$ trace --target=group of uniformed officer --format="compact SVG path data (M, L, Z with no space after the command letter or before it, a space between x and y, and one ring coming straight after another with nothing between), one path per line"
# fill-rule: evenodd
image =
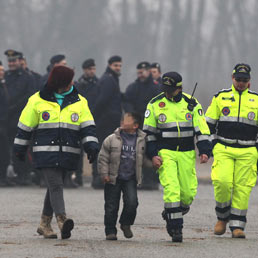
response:
M119 126L123 110L127 111L138 111L143 116L147 104L150 99L161 92L160 87L160 81L161 69L158 63L151 64L147 62L142 62L137 65L137 78L134 84L133 94L137 94L137 99L131 98L129 89L124 95L120 92L119 77L121 72L122 60L121 56L113 56L109 58L107 68L103 75L100 79L96 77L96 67L95 60L90 58L84 61L82 65L83 75L74 83L80 94L87 98L89 106L93 114L98 125L97 129L98 137L101 143L113 130ZM41 185L45 185L43 179L38 171L32 167L32 152L30 148L25 158L26 162L24 163L12 155L12 147L19 116L29 97L36 92L43 89L47 82L49 74L54 67L67 64L65 55L59 54L51 57L46 74L42 76L28 68L25 56L21 52L9 49L5 53L8 63L9 70L5 72L3 65L0 66L3 71L1 79L1 84L0 93L3 95L2 108L3 115L1 117L3 129L1 135L4 140L0 151L2 154L1 156L0 181L1 186L20 184L21 185L29 185L33 182ZM73 172L68 173L65 179L65 185L68 187L76 187L83 184L82 175L83 160L81 155L79 168L75 171L76 177L72 181L72 176ZM142 187L149 189L158 189L158 180L155 171L145 168L145 173L152 175L146 176ZM95 188L103 188L103 185L98 175L96 162L93 163L93 177L92 186ZM13 176L17 173L17 177L11 178L6 176L7 174ZM6 173L6 169L10 172L10 168L13 173ZM103 111L103 104L106 108ZM7 134L9 141L6 141ZM134 91L138 88L137 93ZM131 88L129 84L128 89Z
M212 153L214 157L211 176L214 187L214 192L216 203L215 209L218 220L214 228L214 234L219 235L225 234L227 222L234 238L245 238L244 230L246 223L246 217L251 190L256 185L257 171L257 158L258 94L250 90L250 75L251 69L249 65L241 63L236 65L232 73L232 87L221 91L214 96L205 116L202 108L196 99L182 91L182 77L176 72L165 73L162 78L163 92L151 100L147 107L143 129L147 134L147 153L153 164L158 170L160 182L164 189L164 210L162 214L167 223L167 231L174 242L182 242L183 215L187 213L196 194L197 184L195 165L196 154L194 144L194 136L196 136L196 144L199 151L200 163L206 163Z
M68 91L71 96L67 107L72 103L76 103L77 91L87 99L96 124L96 134L86 133L82 143L94 142L97 136L100 143L119 126L123 110L127 112L137 112L146 116L142 127L147 134L147 155L152 161L153 167L157 169L160 182L164 189L164 210L162 215L167 224L167 230L174 242L183 242L183 215L188 212L197 192L197 181L195 167L196 156L195 149L195 137L201 163L206 163L212 154L214 158L211 177L213 182L216 205L215 209L218 220L214 228L214 234L219 235L225 234L228 222L233 238L245 238L244 231L250 193L256 182L257 162L257 156L258 94L250 90L251 69L249 65L241 63L236 65L232 73L232 85L230 89L223 90L215 94L205 116L201 105L194 97L182 92L182 76L176 72L168 72L161 77L160 65L156 63L141 62L137 66L137 80L129 85L123 95L120 91L119 78L121 74L122 60L121 56L111 56L108 61L106 71L99 80L96 76L96 65L93 59L86 60L82 66L84 73L76 83ZM59 163L55 163L51 151L56 152L56 148L61 148L62 152L73 153L82 158L82 147L79 143L78 135L73 133L80 127L90 128L91 119L79 120L83 112L69 108L63 114L57 122L57 115L59 107L69 98L57 92L54 96L58 104L54 113L48 111L46 107L38 104L41 98L51 102L54 95L49 95L46 85L56 85L50 76L53 70L58 71L57 67L66 65L65 55L57 55L51 58L47 74L41 78L26 67L26 60L21 53L13 50L9 50L5 52L8 58L9 69L1 79L0 93L8 103L1 102L5 107L1 110L3 114L0 126L1 138L6 139L6 133L9 137L9 145L14 141L16 148L28 144L32 129L38 128L32 150L37 157L39 152L41 156L38 160L45 166L47 161L42 160L42 150L47 152L53 163L51 166L59 167ZM6 154L7 160L12 160L15 171L20 179L25 182L28 163L20 163L26 156L16 155L7 156L12 153L7 151L2 143L1 153ZM55 124L59 123L62 118L63 130L62 134L67 136L67 143L54 142L50 128L54 134L56 129ZM26 104L29 97L40 89L39 95L34 95L32 107L37 106L36 114L28 104L20 119L18 126L20 133L16 134L16 126L21 112ZM94 162L93 167L93 179L92 186L96 188L102 187ZM97 154L97 148L90 150L84 146L89 158L93 162ZM82 184L82 160L76 173L77 183ZM6 183L6 176L3 172L9 162L1 162L1 181ZM144 174L145 180L152 177L155 183L155 169ZM68 170L75 169L74 165L64 158ZM47 146L41 139L45 138L48 134L49 141ZM38 116L37 112L42 114L40 121L31 119ZM4 124L8 124L7 131Z

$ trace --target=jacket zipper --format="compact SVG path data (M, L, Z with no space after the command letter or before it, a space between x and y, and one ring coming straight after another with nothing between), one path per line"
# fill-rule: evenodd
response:
M239 118L240 114L241 102L241 98L242 92L239 92L239 102L238 115L238 119L237 120L239 126ZM238 140L237 138L237 142L238 144Z

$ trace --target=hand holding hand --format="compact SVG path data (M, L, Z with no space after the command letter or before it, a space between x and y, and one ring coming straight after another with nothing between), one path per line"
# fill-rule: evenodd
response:
M207 163L208 159L209 159L207 155L205 154L201 154L200 157L200 163L202 164L203 163Z
M162 164L162 158L159 156L154 156L152 159L152 163L153 167L154 167L158 169L159 169L159 168Z

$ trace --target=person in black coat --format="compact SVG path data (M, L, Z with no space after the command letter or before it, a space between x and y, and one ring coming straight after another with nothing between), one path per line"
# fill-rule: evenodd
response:
M159 84L153 80L150 69L150 64L147 62L142 62L137 65L137 79L127 87L124 96L123 101L124 99L124 106L125 112L138 112L143 118L147 105L151 99L161 93L161 88Z
M9 145L12 150L12 148L14 139L16 134L16 130L20 114L27 102L29 97L36 92L33 76L26 72L20 65L19 58L20 52L10 49L5 51L5 55L7 56L9 70L5 72L5 76L4 77L6 86L8 93L8 128L8 133ZM31 184L29 173L29 162L23 163L19 161L16 157L12 157L14 169L17 175L17 183L23 185Z
M0 143L1 141L0 148L0 185L1 187L6 186L12 186L13 184L7 178L6 172L10 159L10 153L7 134L7 128L6 123L7 125L8 111L8 94L7 89L5 84L4 75L5 71L1 61L0 62L0 100L1 98L0 107Z
M89 108L90 108L91 112L93 112L95 107L97 96L98 98L99 90L98 84L98 79L96 76L96 67L94 59L89 59L85 60L82 65L83 73L83 75L79 78L77 82L75 82L75 86L80 94L87 99ZM84 185L83 184L82 176L83 170L82 172L83 166L83 149L81 150L81 154L78 171L77 169L76 172L76 177L75 182L80 186Z
M87 59L82 63L83 74L78 80L75 84L75 86L80 94L87 99L90 110L93 111L95 107L96 101L98 97L99 92L98 81L99 80L96 76L96 67L94 59Z
M143 118L148 102L153 98L162 92L161 88L159 83L153 80L150 69L151 67L150 63L144 61L139 63L136 67L137 69L137 79L132 83L128 86L125 92L123 100L124 100L124 108L125 112L138 112ZM158 189L159 185L158 184L158 177L156 173L153 168L143 167L143 179L141 187L143 189ZM142 123L141 126L142 128Z
M42 76L40 81L39 90L42 90L46 84L49 76L50 71L54 68L53 67L60 65L67 65L67 63L65 55L61 54L57 54L57 55L52 56L50 60L50 64L46 67L47 73Z
M98 84L99 86L99 92L95 107L93 111L93 115L96 123L97 129L97 134L100 144L101 145L105 138L112 133L116 128L120 126L120 123L122 115L122 101L119 82L119 76L121 75L122 59L120 56L113 56L109 58L108 63L106 70L100 79ZM99 176L97 172L96 164L94 164L93 169L93 175L92 188L103 188L103 185Z
M151 64L151 70L152 76L154 81L160 83L158 84L162 84L161 75L162 75L161 72L161 67L159 63L155 62Z

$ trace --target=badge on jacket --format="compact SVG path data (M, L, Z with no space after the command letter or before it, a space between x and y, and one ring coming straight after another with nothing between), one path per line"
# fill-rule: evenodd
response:
M71 116L72 123L73 122L77 122L79 118L79 115L77 113L73 113Z
M45 112L42 113L42 119L45 121L49 120L50 116L50 114L49 113L45 111Z

